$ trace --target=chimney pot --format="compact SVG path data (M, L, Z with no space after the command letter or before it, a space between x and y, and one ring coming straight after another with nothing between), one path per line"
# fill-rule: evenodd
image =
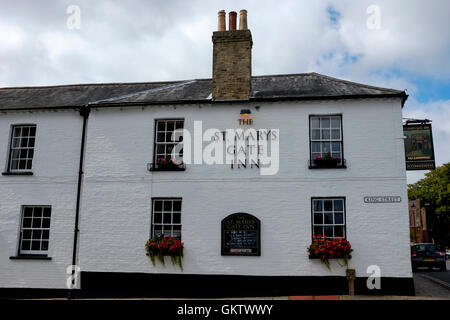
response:
M236 30L236 26L237 14L235 11L231 11L230 13L229 11L229 30Z
M218 13L218 31L226 31L225 18L225 10L220 10Z
M247 22L247 10L243 9L244 10L240 10L240 15L239 30L246 30L248 29Z

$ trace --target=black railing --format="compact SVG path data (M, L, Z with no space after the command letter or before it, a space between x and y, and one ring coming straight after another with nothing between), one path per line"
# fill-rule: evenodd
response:
M339 160L341 161L335 161L323 159L320 160L322 161L317 161L309 159L309 169L328 169L339 168L337 169L347 168L346 165L346 160L344 159Z
M147 166L147 170L150 171L184 171L186 170L186 166L184 163L178 164L172 163L174 162L170 162L168 163L162 163L164 164L158 163L148 163Z

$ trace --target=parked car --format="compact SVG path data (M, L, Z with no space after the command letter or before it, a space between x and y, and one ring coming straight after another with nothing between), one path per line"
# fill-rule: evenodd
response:
M445 253L438 245L431 243L420 243L416 244L411 244L411 254L412 266L413 270L417 270L417 268L422 267L428 267L430 270L435 267L440 269L442 271L446 271L446 264Z

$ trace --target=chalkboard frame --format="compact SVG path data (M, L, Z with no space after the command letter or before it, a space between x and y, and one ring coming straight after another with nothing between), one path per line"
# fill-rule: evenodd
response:
M226 256L261 256L261 224L260 220L256 217L248 213L238 212L239 213L234 213L227 216L221 221L221 255ZM237 216L243 216L251 219L256 221L257 228L256 229L256 248L252 247L252 248L257 250L254 252L229 252L229 248L225 246L225 232L228 230L225 230L225 225L226 221Z

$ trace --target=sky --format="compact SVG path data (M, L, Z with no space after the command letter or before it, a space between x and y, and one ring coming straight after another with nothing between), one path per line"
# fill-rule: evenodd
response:
M87 0L13 0L2 0L0 8L0 87L51 85L79 83L116 82L138 82L210 78L212 71L212 33L217 27L217 12L222 9L228 11L248 10L248 25L253 37L252 66L254 75L314 72L362 83L401 90L406 89L409 97L403 109L404 118L432 119L436 165L450 162L450 23L448 17L450 10L450 0L425 1L421 0L357 0L316 1L284 0L275 1L237 0L129 0L125 1ZM408 184L422 178L427 171L407 171Z

